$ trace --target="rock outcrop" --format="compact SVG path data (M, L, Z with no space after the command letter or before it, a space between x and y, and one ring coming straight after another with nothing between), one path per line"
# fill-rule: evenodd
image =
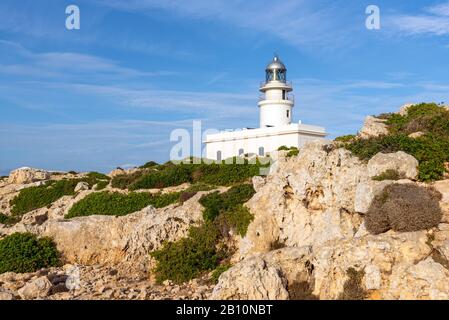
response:
M371 116L367 116L365 120L363 128L360 130L358 135L363 139L369 138L372 137L377 137L383 135L387 135L388 133L388 129L385 123L385 120L381 119Z
M36 169L25 167L14 170L10 173L8 181L11 184L27 184L38 181L42 181L47 180L51 177L49 172L44 170Z

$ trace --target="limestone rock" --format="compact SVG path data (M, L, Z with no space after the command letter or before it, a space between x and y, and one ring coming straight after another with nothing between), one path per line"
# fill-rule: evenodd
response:
M389 133L388 130L386 123L385 125L385 120L376 118L372 116L367 116L365 120L364 125L360 131L359 132L359 136L363 139L369 138L372 137L377 137L382 135L386 135Z
M298 157L285 161L278 161L279 167L266 178L266 182L247 204L255 219L249 226L246 237L240 241L240 257L253 253L269 252L274 243L281 243L287 246L296 246L321 245L327 241L352 237L360 225L362 219L354 213L354 201L356 193L356 188L359 183L368 179L366 173L366 165L345 149L336 149L334 145L322 142L314 142L305 145L300 151Z
M14 293L10 290L2 288L0 288L0 301L9 300L15 300L15 298Z
M164 241L174 241L186 235L191 225L198 224L202 219L202 207L197 201L204 193L200 192L182 205L172 205L162 209L155 209L150 206L138 212L119 217L111 216L90 216L74 218L69 220L52 219L48 221L39 227L38 233L43 236L48 236L52 238L67 262L90 265L95 264L126 264L137 271L147 270L150 262L148 252L159 248Z
M400 152L386 154L382 153L377 154L369 160L367 169L369 177L374 177L379 175L383 173L388 170L393 170L397 171L405 176L406 178L414 180L418 177L418 167L419 163L414 157L402 151L398 151Z
M408 137L415 139L420 137L426 134L423 132L415 132L410 134L409 133Z
M398 112L398 114L402 115L403 116L407 115L408 111L409 108L415 104L409 103L407 103L400 107L400 108Z
M26 167L25 167L14 170L10 173L8 181L11 184L26 184L38 181L48 180L50 177L50 173L44 170L30 168Z
M82 191L89 190L89 184L86 182L79 182L75 187L74 192L77 192Z
M366 214L370 206L375 197L381 193L385 187L395 182L395 181L388 180L382 181L378 181L368 180L368 181L357 184L355 199L354 208L356 212Z
M51 282L50 282L46 276L43 276L31 281L26 284L25 285L25 286L18 290L18 292L21 298L25 300L29 300L33 299L42 298L46 297L49 293L52 286Z
M309 281L309 272L306 266L309 252L308 248L286 248L266 254L246 259L221 275L217 284L212 294L211 299L227 300L245 299L260 300L285 300L289 298L288 286L296 281Z

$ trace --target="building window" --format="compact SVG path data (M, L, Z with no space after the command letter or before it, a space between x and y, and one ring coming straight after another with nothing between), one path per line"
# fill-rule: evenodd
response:
M264 148L265 147L259 147L259 156L264 156L265 155Z
M239 149L239 156L242 156L244 153L244 149Z
M290 110L287 110L286 113L288 119L290 116Z
M221 161L222 159L222 152L221 151L217 151L217 161Z
M286 100L286 92L284 89L282 92L282 99L285 100Z

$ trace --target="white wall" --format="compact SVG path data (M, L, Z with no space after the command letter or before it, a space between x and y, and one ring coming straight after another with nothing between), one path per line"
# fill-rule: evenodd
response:
M285 145L288 147L302 147L306 142L318 139L323 139L326 135L323 128L315 127L304 125L292 124L294 125L285 126L278 128L271 128L248 130L233 132L227 132L208 136L206 140L206 157L209 159L217 160L217 151L221 151L222 155L222 160L239 155L239 149L243 148L245 154L250 153L259 154L259 147L264 147L265 153L277 150L281 146ZM299 128L308 129L309 132L300 132Z

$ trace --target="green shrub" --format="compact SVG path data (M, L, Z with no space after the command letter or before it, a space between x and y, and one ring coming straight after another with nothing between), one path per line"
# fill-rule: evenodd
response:
M220 276L223 273L230 269L232 266L231 264L227 263L223 264L222 264L217 267L212 274L212 275L211 279L212 283L217 284Z
M395 184L385 187L382 193L375 197L368 210L365 217L365 225L368 231L373 234L379 234L387 231L391 229L400 232L410 232L428 229L437 226L440 222L442 218L442 212L439 205L442 195L433 189L429 188L421 187L411 184Z
M204 196L198 201L206 208L203 212L203 216L205 220L212 221L221 213L223 213L240 205L244 203L250 199L254 195L255 191L252 185L246 184L241 184L243 185L238 185L231 188L226 192L221 194L219 192L215 192Z
M138 168L142 169L146 169L155 167L159 165L159 164L153 161L150 161L148 162Z
M113 188L126 189L135 182L148 172L147 170L140 170L142 171L137 171L130 174L123 174L116 176L112 178L111 185Z
M293 147L287 154L286 157L290 157L297 156L299 153L299 149Z
M346 135L342 136L335 138L335 141L346 143L352 141L357 136L353 135Z
M343 291L338 298L341 300L363 300L367 298L368 292L363 288L362 281L365 275L364 270L357 271L357 270L351 267L346 271L348 278L345 282Z
M179 240L175 242L165 243L161 249L153 252L149 254L158 261L154 271L156 276L156 280L159 284L168 279L172 280L176 283L182 283L198 276L203 272L213 270L216 268L220 259L220 255L217 251L216 247L219 236L217 229L211 223L207 223L199 227L191 227L188 237Z
M441 179L445 172L444 163L449 161L449 111L435 104L421 104L410 107L406 116L395 114L390 115L386 123L389 127L390 135L365 139L360 139L354 140L345 146L349 150L362 159L369 159L379 152L387 153L403 151L414 156L419 161L419 180L424 181L432 181ZM415 139L407 137L409 134L418 131L424 132L424 135Z
M399 180L405 178L404 174L399 173L397 170L389 169L384 172L372 178L372 180L378 181L391 180Z
M16 217L8 216L2 213L0 213L0 224L8 225L12 225L18 222L20 220Z
M233 187L226 192L221 194L217 192L208 195L204 195L200 200L205 208L203 214L205 221L200 227L192 227L187 238L181 239L175 242L167 243L160 249L150 254L156 259L157 264L154 270L157 281L161 282L168 279L172 280L178 283L184 282L196 277L203 272L215 269L221 261L229 258L230 252L224 244L219 251L218 248L220 243L223 239L220 228L233 229L242 235L246 233L247 226L252 219L252 216L246 208L243 208L242 204L251 198L255 191L251 185L244 184Z
M140 210L150 205L159 208L167 206L178 201L179 199L179 193L156 194L142 193L132 193L126 194L107 192L102 192L98 193L93 193L76 203L69 211L65 218L69 219L73 217L95 215L106 215L123 216Z
M110 181L111 179L110 177L104 174L96 172L90 172L87 174L87 178L91 181L103 180Z
M15 233L1 240L0 241L0 273L11 272L21 273L34 272L42 268L57 266L60 265L59 254L54 243L48 238L43 238L39 239L35 236L29 233Z
M99 191L104 189L109 185L109 181L103 180L101 181L99 181L96 185L96 189L94 190Z
M179 164L173 167L168 168L160 171L153 171L142 176L134 182L128 187L131 190L145 189L162 188L168 187L175 186L191 181L191 172L194 166L190 165Z
M290 149L286 146L284 145L282 146L281 146L276 150L281 151L287 151Z
M254 217L247 208L242 205L237 205L219 214L215 221L217 226L223 236L228 235L230 230L234 231L238 234L243 237L246 235L247 229L249 225L254 219Z
M80 180L71 180L49 181L41 186L26 188L20 191L18 195L9 202L12 207L11 212L15 215L21 215L36 209L48 206L49 205L63 196L68 195L74 195L74 189L79 181Z
M23 189L15 198L9 202L12 207L11 211L15 216L24 214L31 211L48 206L63 196L75 195L75 186L80 182L87 182L91 188L92 186L98 183L101 185L107 182L110 178L102 174L94 172L89 172L86 177L75 179L66 179L55 181L48 181L44 184L40 186L31 187Z

